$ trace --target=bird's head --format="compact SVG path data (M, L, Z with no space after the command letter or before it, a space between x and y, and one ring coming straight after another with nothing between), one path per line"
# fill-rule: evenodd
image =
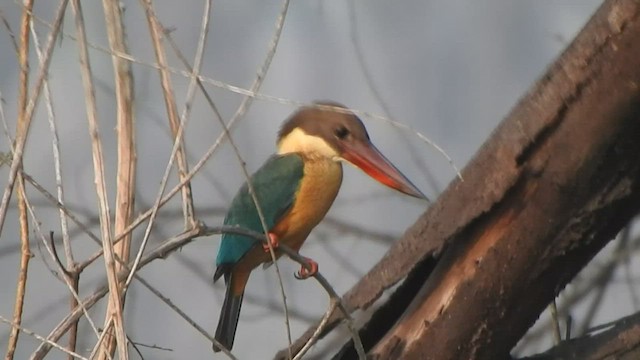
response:
M343 105L332 102L316 102L323 107L311 106L301 108L285 121L278 134L278 153L282 154L295 152L304 154L308 157L322 157L337 161L345 161L359 168L372 177L383 184L414 197L426 199L425 195L404 176L394 165L381 154L371 142L363 122Z

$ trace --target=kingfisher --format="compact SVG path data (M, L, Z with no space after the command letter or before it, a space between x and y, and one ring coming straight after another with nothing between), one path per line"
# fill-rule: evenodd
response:
M298 252L314 227L323 219L338 193L343 178L342 163L347 162L359 168L382 184L414 197L427 200L426 196L401 173L395 166L380 153L372 143L363 122L343 105L333 102L317 102L313 105L302 107L288 118L281 127L277 137L277 153L271 156L249 179L266 225L269 241L277 257L281 255L277 249L280 242ZM223 234L216 261L215 281L223 276L226 284L226 293L214 339L228 350L232 349L246 284L253 269L262 264L269 264L272 260L269 245L249 237L229 233ZM264 232L263 225L246 181L233 199L224 221L224 225L234 225L257 232ZM305 257L310 266L310 270L302 266L295 276L300 280L314 275L318 270L318 263ZM214 344L213 349L216 353L222 349Z

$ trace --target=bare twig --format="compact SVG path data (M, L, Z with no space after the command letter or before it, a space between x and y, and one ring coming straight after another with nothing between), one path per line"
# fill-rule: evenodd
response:
M3 12L1 8L0 11L0 18L2 21L3 25L7 30L7 32L11 39L12 44L17 56L19 53L19 47L15 34L12 29Z
M306 343L300 350L292 360L301 360L306 353L312 346L316 344L318 340L320 335L326 326L329 319L337 307L339 302L334 299L330 299L330 305L315 331Z
M12 172L14 169L17 173L11 173L17 178L18 186L18 204L20 231L21 251L21 258L14 305L13 322L19 326L22 321L23 308L25 296L25 292L30 254L28 234L29 234L28 226L27 213L25 202L26 197L23 179L18 172L21 166L21 159L16 159L16 148L18 144L12 149L13 155ZM24 146L30 121L26 116L28 89L29 64L28 60L29 48L29 25L31 21L31 16L29 12L23 10L20 31L20 43L18 54L20 68L20 74L18 108L18 136L23 139L22 146ZM19 332L17 327L13 327L10 333L6 356L7 359L12 359L16 349L19 336ZM27 9L32 9L33 5L33 0L24 2ZM4 216L0 209L0 234L1 232ZM10 179L10 183L5 190L5 196L8 189L13 185ZM4 207L5 203L3 202L0 208Z
M25 104L27 93L26 88L20 90L19 119L16 136L8 182L4 190L2 198L0 202L0 233L1 235L6 215L13 190L17 175L22 163L22 158L31 123L32 115L40 95L42 86L48 70L55 40L58 35L68 0L61 0L52 29L48 37L44 58L40 63L39 72L34 85L28 102ZM28 39L29 23L32 19L32 0L28 0L23 8L23 22L20 29L21 39ZM28 64L27 60L28 50L21 48L19 56L21 68L20 82L21 86L28 86ZM23 47L29 44L22 44Z
M169 254L187 244L197 237L203 235L203 226L199 225L168 240L144 256L140 262L139 268L144 267L152 261L159 258L164 258ZM82 308L90 308L109 292L109 286L105 285L98 289L81 301L80 306L69 313L48 335L48 339L52 341L57 341L82 314ZM50 344L41 343L30 359L34 360L43 359L50 349ZM204 336L211 341L216 341L199 326L194 327ZM125 268L118 276L119 281L125 280L129 270ZM237 228L227 227L219 227L220 233L226 230L233 232ZM179 314L193 324L196 323L188 318L185 313L180 311ZM157 290L150 288L156 294L160 294ZM168 300L161 296L161 300ZM174 305L173 309L178 309ZM138 278L137 273L134 277ZM144 281L143 284L148 284Z
M64 189L61 172L61 163L58 132L56 124L51 91L48 80L45 79L43 83L45 102L51 135L52 143L52 149L54 164L56 182L57 198L58 202L64 205ZM63 211L59 208L59 214L62 232L63 243L68 269L73 268L74 262L69 236L67 219ZM34 43L34 47L38 56L40 62L44 61L44 56L41 49L37 33L32 21L30 28Z
M58 268L62 269L64 275L68 276L72 274L65 268L65 267L63 263L58 254L56 244L55 246L55 241L54 232L50 230L49 235L49 240L52 252L53 252L53 257L55 262L58 266Z
M118 235L129 225L132 219L135 203L136 167L135 132L133 108L134 93L133 88L133 76L129 62L118 57L111 56L114 71L115 91L117 103L117 173L116 177L117 189L115 204L114 234ZM98 355L98 359L102 360L106 358L107 354L113 354L116 345L120 360L128 359L126 333L124 328L123 307L126 291L123 284L115 281L117 274L123 269L113 257L118 257L127 262L130 255L131 235L127 234L119 244L113 244L111 235L103 239L104 256L107 276L110 281L110 294L106 312L107 322L109 317L114 317L112 323L115 330L116 337L107 337L103 343L103 350ZM124 53L128 53L121 5L118 0L104 0L102 1L110 50ZM106 189L97 183L97 189L106 202ZM94 151L100 141L96 130L94 138ZM96 175L105 181L102 166ZM104 158L95 151L94 158L102 162ZM110 328L105 325L104 332L109 332Z
M35 231L50 256L54 261L57 273L63 273L62 280L67 287L71 295L75 300L77 304L80 300L77 287L78 283L77 278L78 272L73 272L68 274L65 268L57 255L54 247L50 245L47 237L42 230L40 226L40 222L28 198L25 198L25 205L31 217ZM96 337L99 337L99 333L97 328L88 313L87 309L81 306L81 309ZM72 326L76 326L75 322ZM53 238L51 242L53 245Z
M140 0L142 6L145 10L155 53L164 97L166 110L171 130L174 137L174 154L173 151L168 166L169 170L175 156L177 159L178 171L178 175L181 180L185 178L188 172L188 165L186 159L186 151L184 142L182 142L182 133L188 117L184 115L179 122L177 108L170 75L167 69L168 64L162 38L163 30L155 14L151 0ZM210 15L211 1L206 1L202 27L194 68L196 69L193 75L197 76L202 60ZM185 228L191 227L195 214L190 183L186 183L182 188L183 208L185 224ZM187 96L187 105L193 98L193 84L190 84L190 90L191 97ZM160 191L162 193L167 183L163 178L163 184ZM191 107L185 105L185 109ZM168 170L164 175L167 176Z
M88 360L88 359L79 354L64 348L56 343L45 338L41 336L30 330L23 327L19 324L13 322L5 318L0 315L0 321L5 323L9 325L14 329L16 329L21 332L31 336L42 342L63 352L78 359Z
M64 190L61 171L61 162L58 136L49 82L46 79L43 84L47 114L51 134L57 193L57 201L64 205ZM79 281L79 273L75 271L76 264L74 260L69 234L67 219L62 209L59 209L59 214L62 233L62 239L66 260L66 267L61 263L58 257L56 257L60 264L68 281L71 285L73 292L77 294ZM30 27L31 32L34 42L35 48L39 61L43 62L43 56L33 22L31 22ZM75 352L77 340L77 323L75 323L69 333L68 349ZM69 300L71 310L78 305L77 296L70 295ZM52 241L52 247L55 251L55 245Z
M81 75L82 75L87 116L92 146L92 153L94 172L94 179L99 204L100 224L106 271L109 282L110 294L111 311L115 312L116 319L115 323L120 359L126 359L126 338L124 334L124 325L122 321L120 288L117 280L111 232L111 221L105 179L104 160L98 128L97 108L95 96L95 88L93 81L87 46L83 14L80 1L72 0L72 7L75 17L76 30L78 35L78 46L80 61ZM107 317L112 316L108 312ZM105 332L110 330L104 328Z
M180 179L188 181L187 176L188 168L186 162L182 139L182 135L188 118L185 114L181 119L179 126L176 130L174 143L169 161L166 167L154 205L151 210L151 216L145 231L143 239L135 258L130 274L125 283L125 289L129 285L142 255L147 244L156 215L161 203L163 193L164 193L174 158L178 156ZM145 8L152 35L154 39L154 46L158 60L166 64L165 53L159 38L162 29L161 25L155 15L150 0L145 0L141 2ZM192 83L197 75L204 51L204 41L208 32L208 26L210 14L211 1L206 1L205 12L203 19L202 30L196 58L197 67L193 72ZM183 188L183 209L185 217L185 226L190 227L194 221L193 201L191 195L190 183L186 182ZM175 100L172 92L170 88L169 76L166 71L161 71L161 76L163 85L163 89L168 88L165 91L165 101L169 115L171 124L178 119L173 118L178 114L169 111L175 111ZM180 164L181 158L184 163L182 167ZM189 99L186 100L188 105Z
M154 287L149 284L146 280L140 277L136 278L151 292L168 306L175 312L185 320L191 326L213 343L221 349L228 357L232 359L236 359L234 355L220 344L214 338L209 335L205 329L198 324L190 317L170 300Z
M83 232L90 238L95 241L99 244L101 243L100 238L96 235L81 221L72 213L69 210L65 205L60 202L49 192L26 172L23 172L23 176L27 182L28 182L63 213L67 217ZM80 271L86 267L77 266L76 271Z
M20 269L18 274L18 278L14 305L13 322L19 326L22 321L23 310L28 271L31 254L29 243L29 233L28 218L25 200L26 196L24 184L24 180L19 173L17 180L18 184L18 206L20 230L21 255L20 258ZM19 336L19 328L13 327L10 334L9 339L6 356L7 359L13 359Z
M160 202L160 206L164 205L167 202L176 194L180 191L181 188L194 177L206 163L213 154L217 148L217 144L212 144L209 148L185 178L165 195ZM153 211L152 208L139 215L119 236L114 239L114 243L118 243L125 235L130 233L142 223L150 217ZM79 268L85 268L102 255L103 250L101 249L79 264Z

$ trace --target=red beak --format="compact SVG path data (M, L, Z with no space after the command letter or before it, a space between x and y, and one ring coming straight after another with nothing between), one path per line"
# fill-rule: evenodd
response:
M429 200L426 196L388 160L382 155L372 143L368 142L363 142L343 143L344 149L342 155L343 158L364 171L366 173L381 183L387 186L414 197Z

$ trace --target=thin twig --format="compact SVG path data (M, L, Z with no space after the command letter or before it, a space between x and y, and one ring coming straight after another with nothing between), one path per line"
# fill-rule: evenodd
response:
M102 246L104 253L104 261L109 284L110 302L114 305L111 309L116 317L115 326L120 358L126 359L126 347L124 331L124 325L122 321L120 288L116 276L111 230L111 222L105 176L103 151L98 128L97 106L95 96L95 88L93 81L87 46L83 14L80 1L72 0L72 7L75 17L75 23L78 36L78 48L86 109L92 146L92 154L96 192L98 199ZM107 317L112 314L108 312Z
M61 167L61 162L59 146L59 140L55 118L55 113L53 107L51 91L48 80L45 80L43 84L46 108L52 142L52 149L58 202L64 205L64 188L62 180ZM62 239L66 262L66 267L60 261L60 266L64 271L64 275L70 283L74 293L78 293L79 275L75 270L76 264L73 255L70 239L67 219L62 209L58 209L62 234ZM43 62L43 55L40 48L39 39L32 21L30 25L30 30L34 41L34 45L39 61ZM77 337L77 323L75 323L69 333L68 348L72 351L76 351ZM70 295L69 299L70 309L74 308L78 305L77 296ZM52 243L52 247L55 251L55 244Z
M31 256L28 235L29 233L27 212L25 202L26 197L23 178L19 175L20 159L16 159L15 147L12 147L13 157L12 171L14 165L16 165L18 188L18 205L20 232L21 250L21 257L15 296L13 318L13 322L19 326L22 321L23 310L29 261ZM29 64L28 60L30 44L29 43L29 25L31 21L31 17L29 13L25 11L22 14L22 20L20 28L20 44L18 52L18 56L20 67L19 97L18 104L18 135L26 138L26 133L30 122L26 117L25 113L27 104L28 88ZM15 326L10 333L6 356L7 359L12 359L14 355L20 333ZM34 0L30 0L25 3L26 8L32 9ZM2 226L0 223L0 234ZM8 187L13 186L10 183Z
M23 327L19 324L13 322L7 319L0 315L0 321L5 323L9 325L14 329L16 329L21 332L33 337L40 341L65 353L78 359L88 360L88 359L79 354L64 348L56 343L45 338L28 329Z
M28 182L37 190L48 200L60 210L67 217L83 232L93 240L100 244L101 242L100 238L96 235L81 221L72 213L69 210L66 205L59 202L56 198L34 179L30 175L23 171L23 176L27 182ZM77 266L76 271L80 271L86 267Z
M11 39L12 44L16 53L17 58L18 57L19 51L19 47L15 34L12 29L8 21L4 15L4 13L1 8L0 11L0 18L2 21L4 27L6 28L7 32Z
M131 223L135 205L136 167L135 130L133 108L134 95L133 78L130 62L111 55L114 76L117 111L117 165L114 234L120 234ZM103 247L109 251L104 254L107 277L110 281L110 294L107 306L106 317L114 317L112 324L115 331L115 337L107 337L103 343L103 350L98 355L99 360L105 359L108 353L112 355L117 345L119 360L128 360L127 336L124 327L124 306L126 290L123 283L115 281L122 268L113 258L120 257L125 263L130 259L131 235L127 234L119 244L114 244L111 236L103 239ZM109 45L110 50L124 53L128 53L122 10L120 1L114 0L102 0ZM96 184L96 189L101 193L100 197L104 196L104 202L107 198L106 188ZM102 164L95 177L100 176L102 183L104 180ZM98 146L93 149L98 150L100 140L96 130L94 138ZM94 158L102 163L105 159L101 156L95 157L99 152L94 152ZM109 332L111 328L106 326L103 332Z
M25 205L32 219L32 222L35 229L35 233L37 234L48 253L50 257L54 260L54 264L57 266L56 271L64 275L66 270L54 252L54 248L50 246L48 240L41 227L37 216L28 198L25 198ZM62 280L68 289L73 298L78 302L80 302L80 298L77 289L77 282L72 282L73 276L62 276ZM98 329L89 315L87 308L82 308L83 312L88 322L96 337L99 337Z
M20 325L22 321L23 309L26 290L27 279L29 264L31 257L31 253L29 243L29 233L28 218L25 200L26 196L24 184L24 179L19 174L17 179L18 185L18 207L20 231L21 254L20 259L20 267L19 271L14 304L13 323ZM13 359L20 333L18 328L13 327L10 333L6 356L7 359Z
M143 278L137 278L147 289L162 301L170 308L185 320L191 326L204 336L210 341L220 348L228 357L232 359L237 359L231 352L226 349L216 340L207 333L205 329L196 323L196 322L177 306L168 298L164 296L161 292L151 285Z
M45 79L43 85L47 114L52 142L52 152L53 156L57 195L57 201L64 205L64 189L61 172L61 162L59 140L56 123L56 118L53 106L51 90L49 85L49 81ZM62 210L59 210L59 214L61 226L63 243L68 269L73 268L74 260L72 250L70 243L67 219ZM44 61L44 56L40 47L38 36L32 21L30 28L34 43L34 47L40 62Z
M54 232L50 230L49 234L49 238L51 249L53 254L52 255L54 259L55 263L57 263L59 269L62 269L63 274L66 276L72 275L71 274L65 267L63 263L58 254L56 244L55 246L55 241Z
M105 329L103 329L101 333L90 354L90 359L95 359L98 353L103 346L106 337L111 335L111 330L110 329L112 328L113 324L114 317L107 317L106 320ZM106 355L110 356L110 354Z
M163 30L155 14L151 0L139 0L145 11L150 30L151 37L156 58L159 68L159 72L164 98L166 110L171 131L174 137L174 151L167 166L170 170L174 157L177 157L178 175L180 179L184 179L189 170L186 158L186 152L185 145L182 139L183 130L186 124L187 118L185 115L178 121L178 113L170 74L166 69L168 65L166 57L166 53L162 41L162 36ZM204 48L210 16L211 0L205 1L205 9L201 29L201 33L195 60L194 71L195 77L199 72L204 52ZM185 229L191 227L194 220L195 213L190 183L187 183L182 189L182 197L185 225ZM191 97L188 94L186 105L191 103L194 93L193 79L189 89ZM166 181L163 179L164 183L160 188L160 197L166 185ZM152 220L156 216L152 214ZM190 108L190 106L185 106L185 108ZM167 171L164 176L168 176ZM151 224L148 227L150 230Z
M80 306L71 311L49 334L47 338L52 341L56 341L67 332L72 323L78 320L82 313L83 309L91 308L94 305L109 292L108 284L99 288L80 302ZM143 257L140 263L140 269L152 261L159 258L164 258L170 253L187 244L200 234L202 230L200 226L184 232L168 240L162 245ZM44 358L50 349L50 345L46 343L41 343L31 357L32 360L39 360ZM128 274L127 268L118 275L118 281L123 281ZM212 337L202 330L201 332L204 336L213 341ZM200 331L202 327L196 328Z
M52 26L52 30L48 36L44 59L40 63L39 71L29 99L25 106L23 102L26 101L27 94L26 89L21 89L19 101L21 105L18 106L19 116L19 120L16 134L16 138L11 166L9 173L9 178L0 202L0 234L2 234L3 226L19 168L21 167L24 148L28 135L34 110L38 101L44 79L46 78L53 51L55 40L60 30L66 7L68 0L62 0L56 13L56 17ZM28 39L29 23L32 19L33 15L31 6L34 1L28 0L23 7L23 21L20 32L22 38ZM21 53L19 57L21 68L20 82L21 86L27 86L27 77L25 71L28 72L27 53L26 49L21 49ZM28 19L25 24L25 19Z
M135 260L125 284L125 289L129 286L148 241L155 218L156 217L169 176L173 161L176 156L184 161L183 167L179 165L180 179L184 180L187 175L188 169L182 145L182 135L188 116L182 117L179 125L175 133L175 139L170 158L165 170L151 214L149 222L146 227L142 242L136 255ZM141 0L146 12L150 25L157 58L166 63L165 55L159 38L162 27L155 15L150 0ZM190 188L186 191L183 190L183 210L185 213L185 226L192 226L194 214L190 185L188 181L182 189ZM206 1L205 12L203 19L201 40L198 46L198 53L196 56L196 60L198 67L200 65L204 51L204 42L208 28L210 13L211 1ZM170 88L165 89L165 101L167 104L167 112L175 111L175 100ZM161 75L163 84L163 89L170 86L168 74L166 71L161 71ZM197 75L199 68L193 70L193 80ZM170 118L177 115L177 113L170 112ZM170 119L172 125L176 119Z
M5 101L0 90L0 120L3 126L3 132L9 144L13 144L13 140L12 140L4 110L4 105ZM7 159L3 159L4 163L0 160L0 165L6 164L10 164L12 160L11 159L13 154L13 147L11 151L6 154Z
M162 206L171 199L174 195L178 193L182 187L186 185L200 170L214 153L217 148L217 144L213 143L185 178L165 195L160 202L160 206ZM118 235L114 240L114 244L119 242L125 235L130 233L142 223L150 217L152 213L152 208L139 215L120 235ZM101 249L79 264L79 268L85 268L98 258L103 255L103 250Z
M329 319L337 307L339 302L334 299L331 299L329 308L328 308L313 334L296 355L292 360L301 360L306 353L312 346L316 344L322 332L326 326Z

